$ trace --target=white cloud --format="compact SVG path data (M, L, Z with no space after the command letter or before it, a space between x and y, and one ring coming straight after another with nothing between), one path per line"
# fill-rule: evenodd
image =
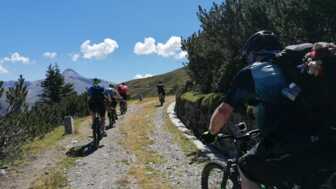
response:
M0 74L4 74L8 73L8 70L5 68L0 64Z
M72 55L71 56L72 61L76 62L80 57L80 55L81 54L77 53Z
M43 56L46 58L51 60L52 59L56 58L57 54L56 52L46 52L42 54L44 55Z
M186 59L188 57L188 53L185 51L181 51L174 57L177 59Z
M154 76L151 74L136 74L134 78L135 79L141 79L150 77Z
M143 43L141 42L137 42L135 45L134 49L134 53L138 55L146 55L154 53L156 53L156 48L155 39L151 37L146 37L148 38L145 38Z
M163 57L173 57L177 59L185 59L187 56L187 52L183 51L182 52L181 45L181 37L173 36L171 36L166 43L156 43L154 38L150 37L145 38L144 42L138 42L135 44L134 51L135 54L140 55L156 54Z
M87 40L81 44L80 48L81 48L82 57L86 59L90 59L95 58L100 59L98 58L103 58L112 53L116 50L115 49L119 48L118 44L116 41L109 38L105 38L103 42L96 44L91 44L91 40Z
M157 48L157 53L162 56L167 57L174 56L180 52L181 50L181 39L180 37L172 36L165 44L161 43L158 43Z
M17 52L12 53L9 57L5 57L0 60L0 62L4 63L6 62L15 63L13 62L18 62L23 64L27 64L30 63L30 59L27 57L21 55Z

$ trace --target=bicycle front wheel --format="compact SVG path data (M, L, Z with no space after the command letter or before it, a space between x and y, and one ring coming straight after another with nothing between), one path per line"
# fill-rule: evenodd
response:
M230 174L230 168L226 166L219 163L213 162L207 164L204 168L202 172L201 182L202 189L240 189L240 186L237 177L232 177L234 176Z

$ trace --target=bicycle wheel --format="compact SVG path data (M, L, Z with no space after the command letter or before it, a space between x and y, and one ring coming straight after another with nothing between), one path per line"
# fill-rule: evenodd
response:
M201 181L201 183L202 189L240 189L239 180L238 182L238 177L231 177L230 172L230 168L226 166L219 163L213 162L209 162L204 168L202 172Z
M109 123L108 128L113 128L114 123L115 123L114 115L110 110L108 113Z
M160 101L160 105L163 106L164 102L164 96L162 95L161 94L159 98Z
M93 142L96 148L97 147L99 146L99 142L101 138L100 128L99 119L97 119L94 121L93 128Z

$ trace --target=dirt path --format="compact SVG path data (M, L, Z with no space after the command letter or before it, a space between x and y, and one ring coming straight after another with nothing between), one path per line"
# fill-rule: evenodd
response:
M76 166L68 172L68 180L70 181L69 185L75 189L91 189L93 188L98 189L123 188L129 188L134 189L138 188L136 183L129 178L127 176L129 165L133 162L135 158L133 154L123 148L120 143L123 137L120 131L119 125L123 124L125 121L125 116L129 116L137 111L137 107L131 106L128 111L126 115L120 118L119 119L116 127L111 129L107 131L108 136L101 141L100 145L103 145L98 150L88 156L81 159L76 162Z
M149 98L140 103L135 103L129 106L129 111L117 121L116 127L107 131L108 136L101 141L101 147L94 151L90 151L87 144L93 139L88 137L91 133L87 126L88 122L82 123L86 125L86 129L81 135L87 135L74 143L74 138L70 137L66 137L60 141L56 146L39 154L27 165L17 168L21 171L12 171L6 179L0 178L0 188L10 188L27 189L38 178L45 174L49 174L45 170L51 167L57 166L57 163L62 160L71 147L77 152L86 152L88 153L70 154L77 158L71 168L63 171L67 182L66 188L81 189L164 189L176 188L181 189L196 189L200 188L200 174L203 165L192 161L193 157L187 154L191 151L186 152L185 147L187 140L183 141L178 131L171 132L176 128L168 123L168 119L166 113L166 107L157 107L157 98ZM174 98L168 98L167 106ZM189 143L186 148L193 149ZM50 188L46 186L40 188Z
M80 160L75 167L68 172L71 188L91 189L92 188L98 189L139 188L149 189L168 188L180 188L178 189L200 188L200 177L202 164L192 163L192 157L188 157L175 140L173 135L166 129L166 107L158 107L155 99L151 99L142 103L131 106L129 112L118 122L117 127L108 131L108 137L102 140L103 147L99 149L91 155Z
M179 145L174 139L173 136L163 127L168 127L165 123L165 119L166 109L162 107L156 109L153 119L155 129L152 136L153 138L154 144L152 145L152 149L157 152L164 157L167 161L162 164L158 164L154 165L154 167L164 173L168 178L170 183L172 184L173 188L186 189L193 188L191 189L196 189L200 188L201 178L201 171L203 167L203 164L193 163L192 159L185 154Z

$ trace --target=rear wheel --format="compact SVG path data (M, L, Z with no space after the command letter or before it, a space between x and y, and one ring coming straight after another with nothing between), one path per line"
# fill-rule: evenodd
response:
M100 147L99 146L99 143L101 139L101 134L100 123L99 118L96 118L93 125L93 142L96 148Z
M240 185L238 180L238 176L230 175L230 170L231 168L216 162L211 162L206 165L203 170L202 173L201 181L202 189L240 189Z
M160 105L163 106L165 99L164 95L160 94L159 98L160 102Z
M109 128L113 128L113 126L115 122L115 116L113 112L114 111L110 111L109 113L108 111L109 124Z

